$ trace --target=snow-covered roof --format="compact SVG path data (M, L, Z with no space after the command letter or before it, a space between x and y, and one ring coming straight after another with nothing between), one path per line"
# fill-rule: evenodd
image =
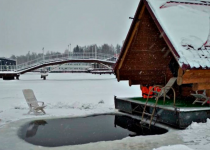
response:
M150 7L162 28L177 52L176 57L180 66L187 66L187 68L210 68L210 1L200 1L190 0L186 1L180 0L173 1L163 0L147 0Z
M10 58L0 57L0 60L6 60L13 61L17 61L15 60Z

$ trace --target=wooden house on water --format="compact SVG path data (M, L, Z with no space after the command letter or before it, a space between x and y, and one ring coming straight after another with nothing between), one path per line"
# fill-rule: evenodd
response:
M170 83L173 78L177 81L171 85L170 91L168 91L164 88L161 89L164 90L162 98L156 91L156 95L152 98L144 99L142 97L124 98L115 97L115 107L121 111L134 114L142 115L143 120L146 116L151 124L152 121L160 122L181 128L185 128L194 121L199 122L203 122L210 117L209 96L210 98L210 2L206 1L188 1L178 0L174 1L162 0L141 0L138 7L132 23L123 46L121 53L114 69L118 81L127 80L130 86L135 85L140 85L141 88L151 86L153 87L152 91L155 92L154 89L157 85L163 85L160 87L164 87ZM167 99L166 95L167 95L171 98Z

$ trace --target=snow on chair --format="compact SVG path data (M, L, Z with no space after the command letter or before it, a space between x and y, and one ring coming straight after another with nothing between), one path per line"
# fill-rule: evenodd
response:
M43 104L45 103L44 102L38 101L37 100L34 94L33 90L29 89L24 89L23 92L23 94L26 100L30 110L29 110L28 114L30 114L30 112L32 112L36 115L41 112L44 112L42 113L46 114L44 110L43 109L47 106ZM38 104L41 103L41 105Z

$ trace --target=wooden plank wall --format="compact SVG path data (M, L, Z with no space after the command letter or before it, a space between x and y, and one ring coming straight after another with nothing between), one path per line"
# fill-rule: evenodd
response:
M136 31L135 30L135 35L130 43L131 43L123 62L119 70L117 70L117 76L118 80L129 80L129 85L144 84L150 85L159 84L165 84L165 80L173 76L169 70L168 65L172 57L173 57L167 45L162 37L162 35L159 31L154 22L146 8L144 11L141 18Z

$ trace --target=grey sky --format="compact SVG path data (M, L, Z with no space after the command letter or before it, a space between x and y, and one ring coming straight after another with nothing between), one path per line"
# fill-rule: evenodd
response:
M125 38L131 23L131 21L127 17L134 16L139 0L0 0L0 57L8 57L13 54L17 55L26 54L28 51L33 52L42 52L42 48L45 47L45 51L58 51L63 52L71 42L72 48L77 44L81 46L93 44L100 44L106 43L116 45L117 43L122 44L122 42Z

